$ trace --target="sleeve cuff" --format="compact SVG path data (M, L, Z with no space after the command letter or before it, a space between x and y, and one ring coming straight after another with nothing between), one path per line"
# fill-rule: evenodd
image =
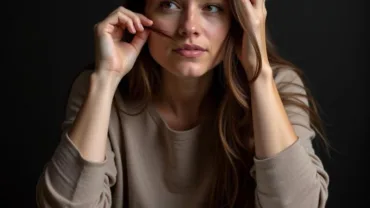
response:
M289 193L295 189L291 187L297 187L304 185L304 181L305 179L315 175L316 170L312 163L311 159L304 147L300 143L299 138L297 141L287 148L273 157L264 159L260 159L254 158L255 166L257 187L258 191L265 194L278 196L284 193Z
M53 190L68 199L84 199L87 197L98 197L103 189L104 185L105 170L106 160L100 163L92 162L83 159L80 153L69 138L67 133L64 133L60 143L56 150L46 173L46 182L50 188L55 189Z
M107 158L106 156L103 162L94 162L84 159L82 155L77 148L70 138L67 131L67 133L65 133L65 141L61 141L64 142L65 142L68 149L67 153L71 154L81 165L88 166L97 166L95 167L104 166L107 162Z

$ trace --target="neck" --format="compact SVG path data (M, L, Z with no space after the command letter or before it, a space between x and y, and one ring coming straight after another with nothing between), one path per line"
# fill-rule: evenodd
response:
M210 88L212 80L212 71L199 78L185 78L177 77L163 69L162 74L162 90L159 99L160 105L165 108L172 113L177 117L182 118L192 118L200 116L200 109L203 101Z

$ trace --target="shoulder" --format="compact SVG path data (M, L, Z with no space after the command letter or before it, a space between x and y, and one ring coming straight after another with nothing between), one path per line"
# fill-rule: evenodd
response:
M277 84L286 83L294 83L303 85L303 81L304 77L305 76L303 71L299 69L290 67L273 67L273 71L274 79Z
M312 138L315 136L315 132L312 128L310 119L312 111L311 106L313 98L309 89L304 83L304 76L303 72L298 69L288 68L289 67L283 68L283 67L276 70L274 74L274 79L284 106L290 121L294 128L297 135L301 138Z
M273 67L274 73L273 72L274 78L274 80L278 89L280 93L292 93L307 94L309 89L308 88L306 84L306 77L303 71L302 70L290 67L275 67L274 69Z

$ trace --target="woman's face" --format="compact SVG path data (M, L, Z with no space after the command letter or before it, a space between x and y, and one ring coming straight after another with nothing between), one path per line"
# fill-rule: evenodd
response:
M157 28L174 38L172 39L155 32L151 33L148 42L150 52L155 61L161 65L164 69L179 77L199 77L203 75L222 61L223 53L222 46L227 36L230 26L230 17L229 6L227 0L147 0L145 15L154 21L153 27Z

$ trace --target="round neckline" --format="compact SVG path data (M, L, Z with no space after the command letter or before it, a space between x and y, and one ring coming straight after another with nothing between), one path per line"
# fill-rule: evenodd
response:
M152 102L151 101L148 105L147 110L148 108L148 112L153 119L155 123L161 125L159 126L164 126L167 131L177 137L185 136L191 134L193 135L198 133L202 125L203 124L199 124L189 129L185 130L177 130L173 129L170 127L168 125L158 112Z

